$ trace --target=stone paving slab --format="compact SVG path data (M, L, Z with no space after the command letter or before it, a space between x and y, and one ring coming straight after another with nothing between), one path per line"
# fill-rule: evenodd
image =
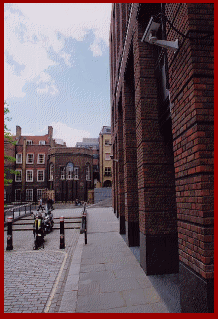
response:
M141 313L169 312L166 306L139 264L135 257L118 232L118 221L111 209L88 208L88 244L84 246L82 253L81 260L80 276L79 280L76 313L132 313L143 312Z
M45 250L32 251L33 236L32 232L22 232L22 241L20 236L21 232L14 232L14 252L5 252L6 263L11 264L15 263L18 270L16 279L14 269L12 269L14 281L9 280L10 267L5 266L5 270L7 298L5 298L5 312L32 312L67 313L169 313L168 308L150 279L144 272L133 254L119 233L119 224L111 208L95 208L88 207L88 243L84 246L84 234L80 234L78 230L65 230L65 239L66 247L64 251L59 251L59 232L55 230L50 234L46 236ZM66 216L79 216L82 211L82 207L71 209L69 205L67 209L55 209L55 217ZM45 272L42 277L44 281L38 280L41 261ZM17 290L22 292L17 296ZM26 280L26 286L22 286ZM37 296L41 290L41 295ZM16 259L15 255L20 257ZM22 295L22 303L20 300Z

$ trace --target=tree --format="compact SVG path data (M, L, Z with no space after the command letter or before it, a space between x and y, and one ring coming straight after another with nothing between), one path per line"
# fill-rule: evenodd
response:
M8 112L9 114L9 109L6 101L4 101L4 142L7 142L12 144L15 145L16 143L13 139L13 138L6 124L6 121L10 121L12 119L7 116ZM10 168L4 167L4 186L7 186L13 182L13 180L11 179L6 178L8 172L12 174L16 174L17 172ZM6 154L4 150L4 165L6 161L11 162L15 162L16 160L15 158Z

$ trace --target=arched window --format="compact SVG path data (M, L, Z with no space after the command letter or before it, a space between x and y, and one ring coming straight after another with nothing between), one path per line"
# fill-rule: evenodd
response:
M86 165L86 180L89 181L91 180L91 176L90 165L88 162Z
M66 179L71 180L74 178L74 167L73 162L72 164L71 162L67 164L66 169Z
M55 164L51 163L49 169L49 180L52 181L53 181L54 177L54 165Z

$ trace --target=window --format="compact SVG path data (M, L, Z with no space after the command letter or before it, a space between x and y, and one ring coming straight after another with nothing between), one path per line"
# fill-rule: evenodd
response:
M29 182L33 182L33 170L27 170L26 173L26 181Z
M17 153L16 156L16 163L18 164L22 164L22 154L21 153Z
M110 145L110 140L106 139L105 140L105 145L108 146Z
M26 192L26 201L33 201L33 189L27 189Z
M39 141L39 145L45 145L45 141L44 140L40 140L42 141Z
M90 172L91 174L90 169L90 165L87 165L86 168L86 180L89 181L91 180L91 175Z
M45 154L38 154L38 156L37 163L40 164L44 164L45 162Z
M29 164L33 164L34 162L34 154L27 153L29 154L27 154L26 163Z
M111 176L111 167L105 167L105 176Z
M60 167L60 178L61 180L65 180L65 167Z
M31 140L27 140L26 143L26 145L32 145L33 143L33 141Z
M15 192L15 201L21 201L21 189L16 189Z
M19 169L16 170L17 174L15 174L15 182L21 182L22 178L22 170L17 170Z
M39 182L44 181L44 170L37 170L37 181L41 181Z
M38 201L41 197L42 198L43 193L43 189L37 189L37 199Z
M78 180L79 178L79 169L80 168L76 167L74 169L74 180Z
M110 153L105 153L105 160L110 160L111 158L110 157Z
M7 197L6 189L4 189L4 201L6 201Z
M66 179L70 180L73 179L74 175L74 168L73 163L68 163L66 169Z
M52 181L53 181L54 175L54 165L52 162L49 167L49 180Z

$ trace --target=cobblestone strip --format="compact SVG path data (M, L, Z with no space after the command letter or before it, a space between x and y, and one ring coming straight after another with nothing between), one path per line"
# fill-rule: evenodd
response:
M78 241L80 234L79 236L79 231L76 232L77 236L75 241L75 235L72 239L68 246L65 250L67 254L66 260L64 264L63 263L63 268L60 273L60 275L58 279L58 283L53 292L52 294L51 292L51 297L49 303L49 309L45 308L44 312L53 313L58 313L60 308L61 303L62 301L66 283L69 273L70 268L75 251Z
M58 312L69 267L72 258L69 254L73 254L75 248L79 237L79 230L65 230L65 240L66 248L63 250L59 250L59 231L54 231L45 237L45 249L41 249L37 251L32 251L33 243L33 233L28 231L22 232L14 232L14 249L11 251L5 251L4 256L4 311L7 313L28 312L44 312L45 307L50 299L51 293L53 293L53 298L48 312ZM6 247L6 231L5 233L5 249ZM64 261L65 256L67 256L65 262ZM59 281L56 280L59 275ZM56 282L55 291L54 286Z
M15 252L5 253L4 260L4 312L14 313L25 312L35 312L33 313L42 312L49 296L55 280L59 271L59 269L64 257L64 253L56 251L51 252L39 251L27 251L25 252Z

